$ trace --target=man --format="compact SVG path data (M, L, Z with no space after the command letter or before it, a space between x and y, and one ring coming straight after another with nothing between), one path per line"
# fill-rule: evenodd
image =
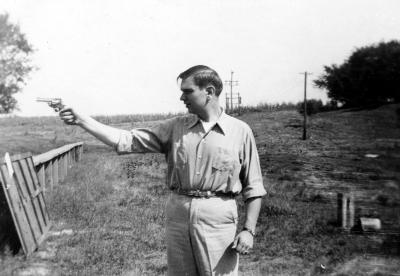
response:
M238 275L238 253L247 255L253 246L256 225L261 205L261 198L265 193L256 145L250 127L245 123L225 114L219 103L219 96L223 87L221 79L214 70L206 66L200 65L190 68L178 76L182 93L180 100L185 104L189 112L195 115L184 116L166 120L151 129L134 129L130 131L121 130L104 125L87 116L80 114L70 107L63 108L60 112L61 119L68 124L77 124L105 143L114 147L119 154L132 153L159 152L165 154L168 166L167 177L167 184L171 191L166 208L166 227L168 275ZM245 227L236 235L238 216L235 197L241 193L246 205Z

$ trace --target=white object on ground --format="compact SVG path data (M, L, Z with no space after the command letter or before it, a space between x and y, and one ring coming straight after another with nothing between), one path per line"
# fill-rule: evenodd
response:
M362 230L365 231L376 231L381 229L381 223L380 219L376 218L368 218L362 217L360 218L361 226Z

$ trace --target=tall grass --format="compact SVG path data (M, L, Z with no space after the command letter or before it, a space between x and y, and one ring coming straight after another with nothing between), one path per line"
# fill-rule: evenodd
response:
M118 158L114 155L106 154L102 156L95 154L88 154L82 161L85 165L76 168L68 184L58 186L53 195L49 204L52 218L75 230L75 234L71 237L63 239L58 245L57 262L63 264L62 269L66 274L81 275L117 275L129 271L134 271L136 275L152 275L164 273L166 269L164 235L164 206L166 198L166 189L164 183L164 175L157 176L153 175L150 182L148 178L149 167L162 169L160 163L161 158L149 159L145 156L138 156L141 161L135 172L134 177L128 178L125 168L127 163L137 162L135 158Z

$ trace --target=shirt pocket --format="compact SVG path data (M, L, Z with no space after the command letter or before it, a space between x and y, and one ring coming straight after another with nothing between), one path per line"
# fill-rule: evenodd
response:
M223 184L228 182L232 175L234 170L234 166L235 162L232 156L229 152L229 151L223 148L217 148L216 153L212 161L212 172L214 179L214 183L219 184Z

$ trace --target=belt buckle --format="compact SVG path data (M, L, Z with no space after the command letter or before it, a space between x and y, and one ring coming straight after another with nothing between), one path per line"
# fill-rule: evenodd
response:
M190 195L194 197L203 198L210 198L212 196L212 192L210 191L203 191L199 190L195 190L188 193L188 195Z

